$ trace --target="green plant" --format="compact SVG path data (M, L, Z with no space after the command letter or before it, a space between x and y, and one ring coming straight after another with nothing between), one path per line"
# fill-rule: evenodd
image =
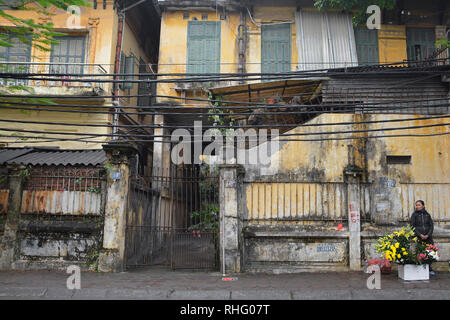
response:
M219 109L218 107L226 106L226 103L221 102L224 96L220 95L214 100L212 92L209 92L208 99L215 101L212 104L212 108L207 111L210 115L208 119L213 122L213 126L218 126L216 125L222 126L227 125L231 128L228 129L226 128L221 128L219 129L223 136L227 137L233 135L234 129L231 129L234 123L234 119L230 117L228 123L224 120L224 116L228 114L230 115L233 113L230 109L228 112L224 112L223 109Z
M435 45L439 47L441 46L448 47L446 48L450 47L450 42L448 40L444 39L439 39L441 40L436 41Z
M381 9L385 9L390 10L394 8L396 4L397 0L315 0L314 6L320 10L329 8L345 10L353 12L353 16L352 20L354 25L365 24L369 16L366 12L367 8L372 5L377 5Z
M95 272L98 272L98 265L99 251L97 250L93 250L95 251L91 251L86 262L86 263L89 267L92 266Z
M113 171L113 167L112 163L108 162L107 161L104 165L104 169L105 169L108 175Z
M90 186L87 190L87 192L97 193L97 194L101 193L101 188L98 186Z
M4 5L14 7L15 12L22 11L35 11L40 17L44 17L42 21L35 22L32 18L19 18L12 14L0 9L0 17L10 22L12 26L1 26L7 32L0 35L0 46L9 47L13 45L11 39L7 33L14 35L20 42L31 45L43 51L50 51L51 45L59 42L53 39L56 37L66 35L66 34L54 31L54 26L52 22L48 22L45 18L48 18L54 15L53 11L54 7L61 9L65 11L71 6L90 7L91 5L88 1L82 0L37 0L33 1L23 0L17 0L13 2L6 0L0 0L0 5ZM29 5L30 2L35 2L41 6ZM30 34L30 29L33 32Z
M218 220L219 213L219 209L217 204L202 204L200 211L196 211L192 213L192 217L193 221L198 222L190 226L188 230L192 231L201 232L217 232L219 229L219 218Z
M27 167L23 169L18 172L18 175L23 179L21 180L27 181L30 177L31 176L30 169Z

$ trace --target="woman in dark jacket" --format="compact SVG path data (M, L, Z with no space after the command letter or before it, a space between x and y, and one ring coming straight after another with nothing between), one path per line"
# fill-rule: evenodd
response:
M415 210L411 217L410 224L414 229L415 234L419 240L428 244L434 244L432 237L433 233L434 227L433 221L430 214L425 210L424 201L422 200L417 200L415 203ZM434 275L430 264L430 274Z

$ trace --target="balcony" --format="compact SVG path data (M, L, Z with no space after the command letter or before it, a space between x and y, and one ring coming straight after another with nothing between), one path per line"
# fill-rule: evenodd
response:
M97 82L93 80L107 80L106 76L99 76L107 73L108 65L104 66L97 64L75 63L52 63L18 62L0 62L0 87L5 87L0 91L11 91L6 87L17 86L29 87L25 90L36 95L86 95L101 96L106 90L107 83ZM11 74L23 75L28 74L33 75L26 79L17 79L11 78ZM8 78L1 78L1 73L8 74ZM13 88L16 95L19 88ZM92 80L87 82L84 80Z

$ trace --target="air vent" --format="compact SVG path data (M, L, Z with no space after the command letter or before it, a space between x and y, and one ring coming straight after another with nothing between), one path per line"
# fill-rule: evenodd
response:
M393 155L389 156L386 156L386 160L387 164L410 164L411 162L411 156L404 156Z

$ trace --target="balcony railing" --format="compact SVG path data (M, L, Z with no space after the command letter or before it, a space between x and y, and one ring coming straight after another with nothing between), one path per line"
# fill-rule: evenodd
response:
M80 88L99 88L104 90L105 83L93 81L98 79L102 80L106 80L104 76L95 77L95 75L107 74L106 68L99 64L73 63L53 63L7 62L0 62L0 86L21 86L44 87L57 87ZM1 73L16 74L20 75L27 74L34 74L36 79L25 79L1 78ZM50 78L53 80L43 80L39 78Z

